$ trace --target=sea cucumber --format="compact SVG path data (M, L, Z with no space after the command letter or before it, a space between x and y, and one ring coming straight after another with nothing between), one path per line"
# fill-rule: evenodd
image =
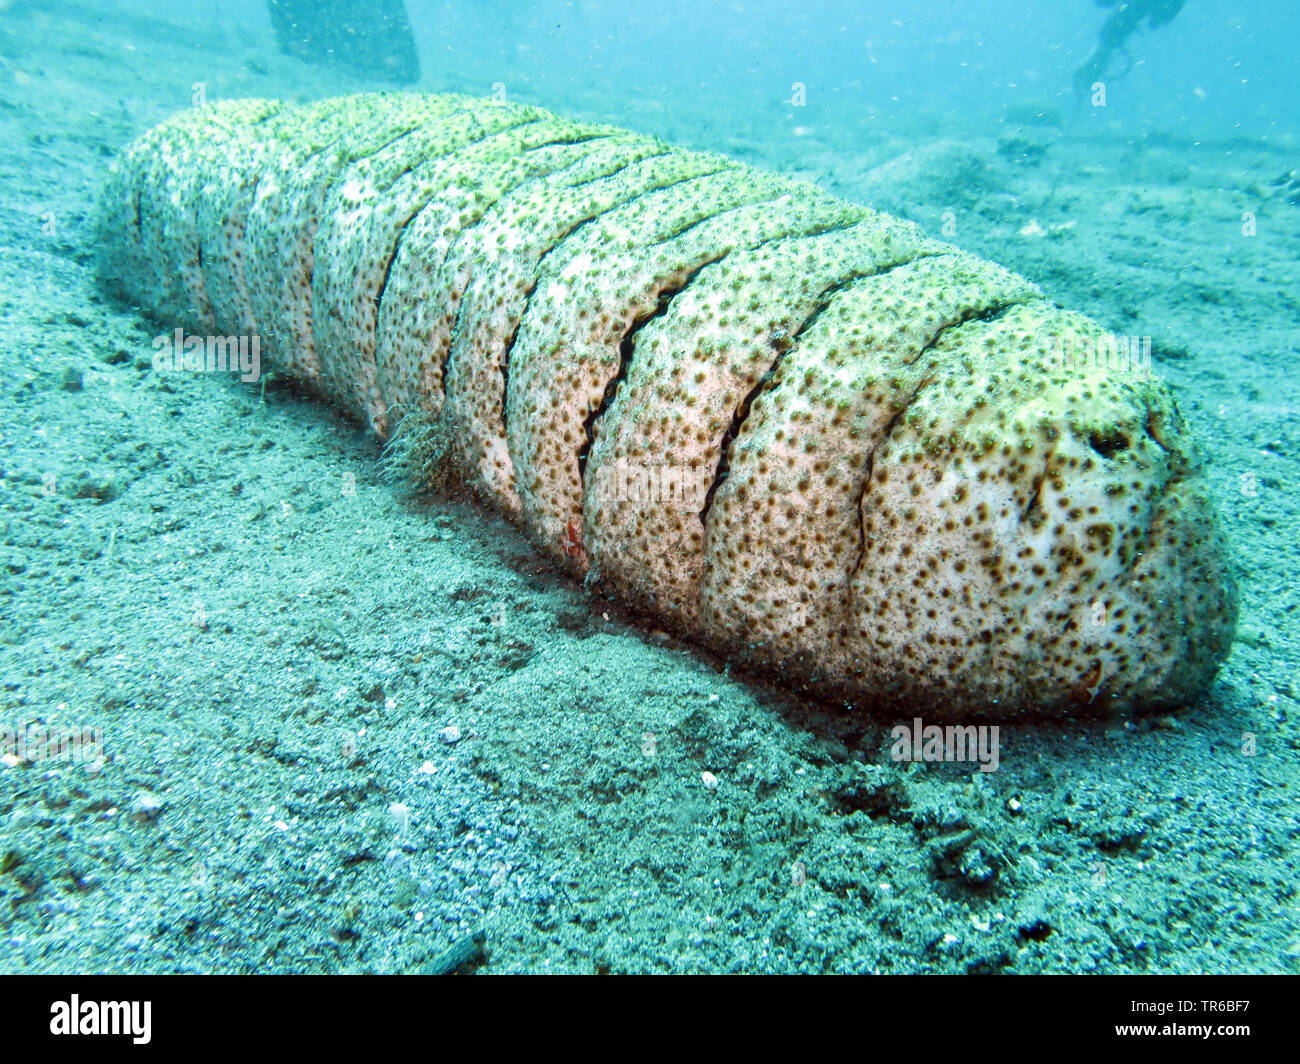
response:
M1239 594L1200 458L1167 387L1148 375L1099 357L1111 340L1098 323L1055 305L1017 274L926 236L917 226L713 154L677 150L652 137L564 119L537 108L460 96L366 94L295 106L262 100L224 101L179 113L129 146L114 165L99 208L100 277L106 289L194 332L257 334L266 364L367 422L382 438L411 433L432 476L451 473L524 529L544 553L630 607L739 663L778 673L792 685L868 709L958 719L1177 707L1205 691L1231 647Z

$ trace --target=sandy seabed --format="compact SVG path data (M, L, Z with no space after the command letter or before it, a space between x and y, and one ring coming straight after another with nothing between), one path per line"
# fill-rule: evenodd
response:
M795 696L641 626L552 571L511 527L465 500L410 497L382 480L373 437L285 388L151 369L151 339L164 329L100 298L93 283L91 205L114 152L189 100L197 80L210 98L258 95L306 99L368 88L278 57L269 41L241 26L106 19L92 6L55 2L0 7L0 400L5 428L0 470L0 726L102 729L105 760L0 763L0 970L43 972L362 972L479 971L1300 972L1296 900L1297 646L1300 641L1300 387L1300 209L1270 184L1300 158L1294 141L1201 140L1153 129L1139 143L1098 114L1006 113L981 133L934 114L843 123L775 101L748 110L629 89L619 100L571 85L519 86L515 98L727 153L896 213L1021 272L1122 335L1151 335L1156 363L1206 450L1245 592L1237 645L1212 691L1180 714L1152 718L1003 725L999 771L980 774L970 764L898 765L889 758L890 724ZM425 89L488 91L469 62L424 84Z

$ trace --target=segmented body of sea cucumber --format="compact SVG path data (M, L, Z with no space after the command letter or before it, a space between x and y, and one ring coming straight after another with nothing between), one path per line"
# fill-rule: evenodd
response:
M1205 690L1229 650L1238 596L1199 458L1167 389L1158 381L1071 353L1108 351L1100 325L1054 304L1020 276L927 236L914 225L714 155L677 150L651 137L563 119L537 108L458 96L383 93L291 106L259 100L221 102L178 114L130 145L115 165L100 206L101 280L113 291L196 333L258 334L265 364L338 403L387 438L406 417L444 445L446 463L564 567L652 618L741 663L773 669L800 686L866 707L951 719L1179 705Z

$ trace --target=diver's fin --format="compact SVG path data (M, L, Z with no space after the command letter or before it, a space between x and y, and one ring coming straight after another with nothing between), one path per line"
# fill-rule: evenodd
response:
M318 65L341 67L360 75L401 84L412 84L419 80L420 68L411 27L403 0L268 0L269 12L280 50L284 53Z

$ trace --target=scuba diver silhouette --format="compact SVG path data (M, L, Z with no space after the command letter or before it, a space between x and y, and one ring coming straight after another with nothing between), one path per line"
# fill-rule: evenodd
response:
M420 66L411 25L403 0L267 0L268 10L280 50L287 55L321 66L346 69L355 74L401 84L413 84L420 79Z
M1092 54L1074 73L1073 82L1076 95L1086 97L1094 83L1108 76L1120 77L1127 73L1131 65L1131 58L1127 45L1129 38L1145 20L1147 30L1153 30L1172 21L1183 8L1185 0L1095 0L1098 6L1116 9L1107 19L1101 30L1097 47ZM1126 65L1117 73L1111 75L1111 65L1116 53L1122 54Z

